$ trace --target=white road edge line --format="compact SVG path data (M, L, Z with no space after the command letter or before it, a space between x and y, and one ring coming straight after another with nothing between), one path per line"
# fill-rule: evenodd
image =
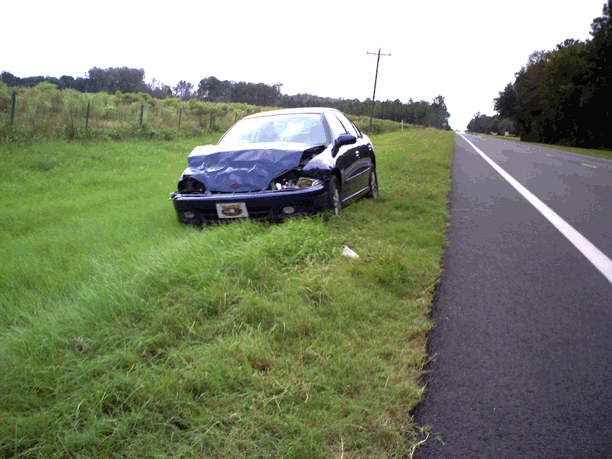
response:
M612 284L612 260L608 257L546 205L493 161L470 141L461 134L458 134L470 144L478 154L482 157L527 200L578 249L607 279Z

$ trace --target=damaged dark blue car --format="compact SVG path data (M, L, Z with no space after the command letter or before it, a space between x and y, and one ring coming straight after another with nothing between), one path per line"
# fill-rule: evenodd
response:
M312 214L328 209L339 215L350 202L363 196L378 197L378 183L374 150L370 140L340 111L327 108L303 108L263 112L246 117L232 126L216 145L197 146L188 157L188 166L180 178L177 191L170 195L180 223L203 224L235 219L276 220L298 215Z

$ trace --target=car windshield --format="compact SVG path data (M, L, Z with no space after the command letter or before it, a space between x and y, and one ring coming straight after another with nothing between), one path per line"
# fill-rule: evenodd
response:
M299 143L313 145L327 144L328 141L321 114L293 114L291 115L271 115L245 119L237 123L224 135L219 144L227 144L232 143L245 144L271 142Z

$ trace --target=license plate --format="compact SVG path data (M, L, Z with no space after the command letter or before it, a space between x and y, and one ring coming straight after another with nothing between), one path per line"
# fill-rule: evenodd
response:
M245 203L239 202L235 203L217 203L216 206L219 219L226 218L243 218L248 217L248 212Z

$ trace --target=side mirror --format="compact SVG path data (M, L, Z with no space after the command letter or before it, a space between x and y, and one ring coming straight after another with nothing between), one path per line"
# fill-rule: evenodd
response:
M348 145L356 143L357 139L354 135L346 134L342 134L335 140L334 145L332 152L333 156L335 156L338 152L340 147L346 145Z
M338 148L342 146L356 143L356 138L354 135L346 134L341 134L335 141L335 147Z

